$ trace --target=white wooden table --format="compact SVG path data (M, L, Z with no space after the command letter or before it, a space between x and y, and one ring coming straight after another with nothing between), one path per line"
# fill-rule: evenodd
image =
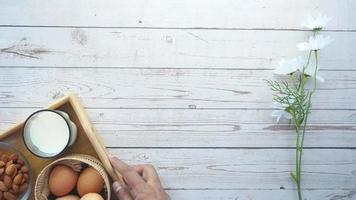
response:
M271 118L272 102L271 93L263 80L273 78L272 70L281 58L289 58L299 54L294 44L307 39L310 33L301 29L300 23L306 15L321 12L333 17L325 33L333 38L334 42L320 53L321 74L327 81L319 87L314 101L311 125L306 137L304 163L304 193L307 200L337 200L356 199L356 33L356 0L259 0L255 1L233 0L165 0L160 1L132 0L128 1L108 0L76 0L44 1L0 0L0 125L2 129L23 118L35 110L70 92L78 93L111 153L130 163L152 163L158 170L164 185L173 198L179 200L216 199L293 200L297 194L288 173L294 168L294 145L295 135L286 124L276 125Z

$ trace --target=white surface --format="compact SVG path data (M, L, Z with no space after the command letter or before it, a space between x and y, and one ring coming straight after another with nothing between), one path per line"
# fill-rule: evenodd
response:
M272 70L281 58L289 58L299 54L294 44L306 40L310 34L299 25L307 14L322 12L334 18L323 34L331 36L335 42L320 52L321 74L327 81L319 87L315 96L309 130L305 142L304 176L305 200L347 200L356 198L356 124L356 73L355 69L356 23L356 1L350 0L261 0L253 1L231 0L182 0L156 1L134 0L130 1L66 0L53 2L36 0L30 1L0 1L0 129L25 117L32 112L69 92L74 92L79 95L110 151L129 163L152 163L158 169L164 184L174 200L187 199L292 200L296 199L296 193L288 173L294 169L294 134L287 124L276 125L269 116L272 109L271 93L265 83L265 79L273 78Z
M69 128L66 121L58 114L53 112L47 111L42 111L32 116L26 123L24 130L25 140L28 145L35 148L30 150L40 155L45 157L49 156L53 156L59 154L66 146L68 142L70 135Z

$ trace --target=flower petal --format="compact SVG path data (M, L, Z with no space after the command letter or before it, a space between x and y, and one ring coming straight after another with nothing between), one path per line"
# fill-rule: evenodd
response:
M305 42L301 42L303 43L299 43L298 42L297 47L300 51L303 51L310 50L310 46L309 43Z
M325 83L325 79L322 77L318 75L317 74L316 78L318 81L323 83L324 81Z
M321 29L325 27L327 23L331 20L331 18L324 15L319 14L317 17L307 16L305 22L300 25L302 26L312 30L319 29Z

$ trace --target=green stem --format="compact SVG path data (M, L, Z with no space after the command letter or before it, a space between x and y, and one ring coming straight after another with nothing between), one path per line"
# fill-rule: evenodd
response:
M304 116L303 126L302 133L300 133L300 128L299 123L296 127L297 136L296 153L296 159L297 157L296 164L296 171L295 175L296 177L296 182L298 194L298 200L302 200L301 185L301 167L303 151L304 141L307 123L310 111L312 95L313 95L316 89L317 80L316 77L318 69L318 50L314 50L315 60L315 68L313 76L313 86L311 90L307 94L307 103L305 111ZM302 79L301 85L303 90L299 91L304 93L304 87L305 83ZM309 63L310 57L309 55L308 62L306 63ZM303 73L302 76L303 78Z

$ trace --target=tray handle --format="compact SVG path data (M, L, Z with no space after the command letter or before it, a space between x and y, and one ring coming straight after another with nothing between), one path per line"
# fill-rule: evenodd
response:
M82 125L83 123L83 128L87 133L89 139L93 145L93 146L97 152L100 159L105 168L113 180L118 181L119 181L124 184L125 184L121 175L115 170L113 168L110 162L108 157L108 153L104 144L98 136L94 127L90 121L88 116L77 96L73 94L69 94L69 100L73 107L81 123Z

